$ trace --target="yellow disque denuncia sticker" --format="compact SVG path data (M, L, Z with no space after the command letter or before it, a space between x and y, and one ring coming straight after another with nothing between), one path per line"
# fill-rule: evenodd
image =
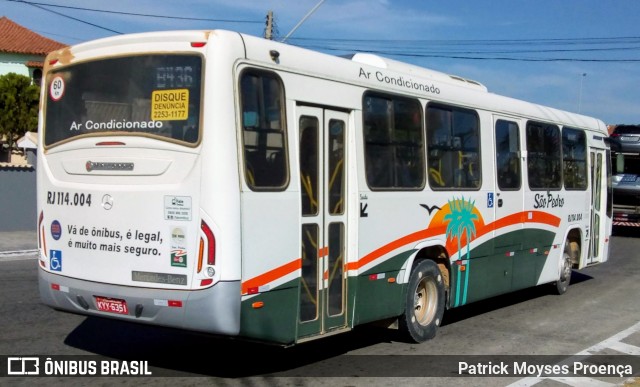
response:
M155 121L180 120L187 120L188 116L189 98L189 89L175 89L173 90L157 90L152 92L151 119Z

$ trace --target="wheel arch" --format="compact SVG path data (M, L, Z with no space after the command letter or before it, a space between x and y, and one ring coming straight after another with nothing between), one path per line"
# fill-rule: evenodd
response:
M571 252L571 258L572 268L577 269L582 268L583 257L585 253L582 242L584 233L580 227L575 227L567 230L564 239L562 249L563 252L567 246Z
M561 295L566 292L571 281L571 275L572 269L580 267L583 254L581 250L582 234L580 227L576 227L570 229L566 232L562 246L561 257L558 261L558 271L557 278L553 283L555 287L555 293Z
M448 252L447 251L443 240L436 239L434 240L424 241L415 246L415 252L409 257L404 266L404 272L402 275L402 283L408 283L413 268L422 260L431 260L435 262L440 270L445 286L446 298L448 301L448 297L450 288L450 279L451 265Z

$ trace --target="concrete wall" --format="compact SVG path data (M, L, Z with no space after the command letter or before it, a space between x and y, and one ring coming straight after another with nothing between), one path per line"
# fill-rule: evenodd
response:
M37 229L36 186L36 171L35 167L15 166L0 166L0 232L5 231L34 231Z

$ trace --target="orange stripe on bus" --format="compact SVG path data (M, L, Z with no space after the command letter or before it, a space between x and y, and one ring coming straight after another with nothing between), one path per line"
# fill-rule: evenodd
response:
M491 229L495 230L506 227L521 223L524 221L524 213L516 213L509 215L497 220L490 225L492 225Z
M328 255L328 247L324 247L318 250L318 258L322 258Z
M274 281L297 270L301 268L302 263L302 259L299 258L282 266L276 268L246 281L242 285L242 294L247 294L249 288L256 288Z
M391 252L408 244L422 240L434 236L446 234L446 227L435 227L422 230L406 235L379 248L364 256L356 262L348 262L346 266L346 270L356 270L369 263ZM483 226L476 230L476 238L495 230L521 223L541 223L553 226L558 227L560 223L560 218L554 215L539 211L525 211L506 216L492 223ZM458 245L451 240L448 240L446 247L449 252L453 251ZM463 235L461 246L466 246L466 237Z
M542 223L557 227L560 225L560 218L554 215L547 213L539 211L527 211L523 213L523 221L526 223ZM532 219L528 219L528 214L532 214Z
M351 262L347 263L346 268L348 270L356 270L365 265L390 252L408 244L414 242L445 233L446 229L443 227L435 227L418 231L407 235L389 243L377 249L366 255L356 262Z
M433 227L421 230L404 236L385 245L384 245L364 256L355 262L348 262L346 265L346 270L357 270L369 263L374 261L391 252L412 243L432 237L446 234L446 227ZM502 218L492 223L480 227L476 232L476 238L495 230L521 223L541 223L553 226L558 227L560 223L560 218L554 215L538 211L524 211L526 212L515 213ZM247 294L249 288L256 288L272 282L301 268L302 260L299 258L291 262L248 280L242 284L242 294ZM449 252L454 250L458 245L452 240L448 240L446 247ZM328 247L324 247L318 250L319 257L323 257L328 255ZM466 246L465 238L463 236L461 247Z

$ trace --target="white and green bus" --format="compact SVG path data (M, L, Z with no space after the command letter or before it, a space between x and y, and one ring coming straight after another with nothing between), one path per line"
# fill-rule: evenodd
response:
M479 82L367 54L339 57L229 31L215 30L131 34L88 42L50 53L46 61L40 111L38 188L39 288L43 302L54 308L83 314L289 345L348 331L361 324L383 321L401 330L409 341L420 342L433 338L446 310L519 289L548 284L559 293L566 292L573 270L607 261L611 229L610 170L606 128L603 121L493 94Z

